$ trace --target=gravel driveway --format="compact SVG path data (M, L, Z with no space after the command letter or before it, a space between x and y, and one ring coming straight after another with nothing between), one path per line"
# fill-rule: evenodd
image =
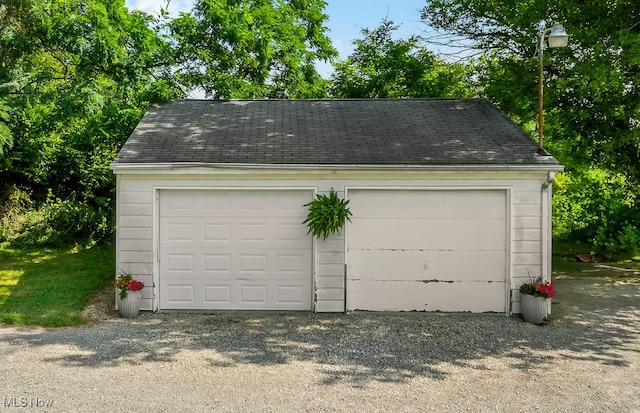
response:
M551 320L546 326L536 326L502 315L423 313L386 314L226 313L202 314L173 313L143 314L131 322L108 314L92 327L51 330L0 326L0 383L1 411L104 412L156 411L165 412L412 412L416 411L531 412L623 412L640 411L640 283L565 278L555 280L559 291Z

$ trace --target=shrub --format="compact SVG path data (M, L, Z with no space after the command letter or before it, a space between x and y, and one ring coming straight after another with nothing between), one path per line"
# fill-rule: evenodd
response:
M74 195L65 200L57 199L50 191L46 201L37 207L32 201L27 192L13 187L8 193L2 206L0 218L0 244L8 244L22 248L55 246L71 244L94 244L109 240L114 232L112 207L108 204L104 206L94 206L78 201Z
M640 206L636 202L638 188L627 180L624 176L599 169L592 168L584 171L559 174L554 187L553 209L554 238L591 243L594 251L600 254L608 255L640 251Z

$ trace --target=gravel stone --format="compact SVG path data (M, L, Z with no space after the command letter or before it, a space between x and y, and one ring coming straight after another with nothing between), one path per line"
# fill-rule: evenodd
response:
M182 312L142 313L134 320L121 319L113 309L112 291L91 301L84 314L94 321L88 327L53 329L0 326L0 398L0 411L96 412L154 411L163 412L213 411L218 412L450 412L529 412L640 411L640 283L560 279L555 281L559 292L549 321L541 326L526 324L518 317L489 314L404 313L313 314L309 313L239 312L190 313Z

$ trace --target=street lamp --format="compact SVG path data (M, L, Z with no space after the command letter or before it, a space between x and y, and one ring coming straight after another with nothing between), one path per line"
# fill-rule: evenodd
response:
M538 153L541 155L549 155L543 147L543 91L543 57L545 46L545 35L548 39L548 44L550 48L554 48L567 47L568 43L568 35L561 24L556 23L550 28L546 30L542 23L539 33L539 90L538 125L538 136L539 144Z

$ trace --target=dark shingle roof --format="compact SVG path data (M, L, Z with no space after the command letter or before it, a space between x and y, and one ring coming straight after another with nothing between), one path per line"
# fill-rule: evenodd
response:
M468 165L558 165L553 157L536 155L537 143L486 100L432 99L392 100L386 99L348 100L243 100L221 101L192 100L178 101L151 108L140 122L115 160L114 164L159 164L182 163L281 165L388 165L435 166Z

